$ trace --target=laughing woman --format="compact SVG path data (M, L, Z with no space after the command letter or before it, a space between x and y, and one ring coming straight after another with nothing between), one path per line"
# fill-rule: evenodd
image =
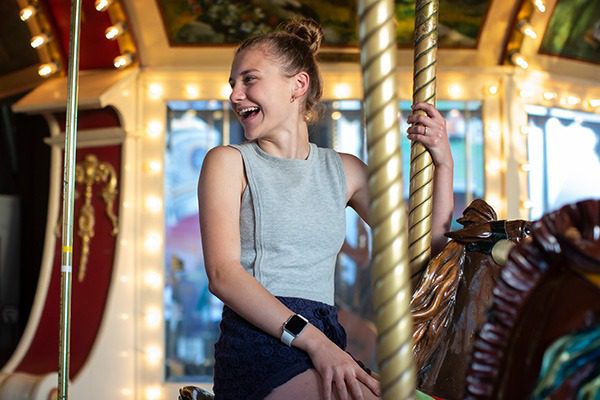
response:
M334 301L334 266L345 235L345 207L352 206L365 221L369 202L366 166L356 157L321 148L308 141L308 124L317 117L316 107L322 94L321 80L315 58L322 36L321 26L310 20L292 20L278 31L246 40L236 51L229 80L232 90L229 100L244 129L246 141L243 145L217 147L207 154L199 181L199 199L204 255L210 290L225 303L220 337L215 347L214 391L216 399L374 399L380 396L379 382L345 350L346 333L338 321ZM431 150L436 167L432 232L445 232L449 226L452 209L452 163L444 120L436 108L420 103L413 108L426 111L426 115L412 117L409 138L422 142Z

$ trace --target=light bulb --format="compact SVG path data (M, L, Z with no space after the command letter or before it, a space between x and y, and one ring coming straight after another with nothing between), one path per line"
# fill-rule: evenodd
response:
M30 5L21 9L19 13L20 19L25 22L29 20L31 17L35 15L37 11L35 7Z
M38 69L38 74L42 77L47 77L55 73L58 69L58 65L55 63L47 63L40 65Z
M30 44L32 48L36 49L45 44L49 41L49 37L46 34L42 33L32 37Z
M109 6L113 3L113 0L96 0L95 2L95 6L96 10L100 12L105 11L107 10Z

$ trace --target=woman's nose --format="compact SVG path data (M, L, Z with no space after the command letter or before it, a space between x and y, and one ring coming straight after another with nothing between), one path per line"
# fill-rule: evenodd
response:
M230 101L233 103L238 102L246 97L242 89L237 85L233 85L231 89L231 93L229 97Z

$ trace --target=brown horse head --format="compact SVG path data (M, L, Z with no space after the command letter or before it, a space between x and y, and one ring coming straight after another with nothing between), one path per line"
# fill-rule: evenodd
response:
M414 292L411 301L411 309L415 329L413 334L414 352L418 370L419 388L431 394L449 398L458 398L462 395L463 381L468 356L476 329L484 318L494 284L498 277L502 262L512 245L530 234L532 225L525 220L497 221L497 214L484 200L476 199L465 210L462 217L457 220L464 228L447 234L450 240L442 252L430 262ZM491 257L500 253L499 247L506 253L503 257Z

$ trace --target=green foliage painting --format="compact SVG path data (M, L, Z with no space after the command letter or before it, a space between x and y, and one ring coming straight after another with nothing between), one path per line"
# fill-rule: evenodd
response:
M321 23L325 34L324 44L328 46L358 46L357 0L168 0L157 0L170 43L175 46L194 45L235 44L250 36L272 30L280 23L292 17L300 16L309 17ZM475 48L490 0L440 0L439 35L440 47ZM396 0L395 7L399 47L412 47L414 21L414 0Z
M540 53L565 57L589 62L600 63L600 0L558 0L545 33L540 49Z

